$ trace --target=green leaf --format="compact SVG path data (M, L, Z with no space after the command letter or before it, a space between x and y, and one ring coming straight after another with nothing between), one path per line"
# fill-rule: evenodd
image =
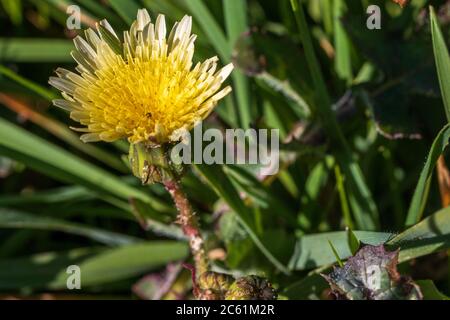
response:
M105 193L121 199L127 200L131 198L137 198L151 205L156 209L168 209L166 205L157 198L134 187L128 185L108 172L89 163L64 150L5 120L0 118L0 154L13 158L26 164L38 171L42 172L58 180L82 185L98 193Z
M0 38L0 61L13 62L32 62L36 63L51 62L74 62L70 54L74 47L72 42L68 40L45 39L31 38Z
M188 248L185 243L166 241L156 241L144 243L134 244L111 249L95 248L88 248L76 249L65 252L42 253L24 258L0 261L0 290L39 289L50 289L57 290L66 289L66 283L69 276L66 272L68 266L75 265L79 266L81 270L81 282L82 290L87 287L113 283L113 282L127 279L147 273L156 268L161 267L170 262L186 258L188 254Z
M224 199L224 200L237 215L242 226L258 248L271 263L279 270L289 275L289 270L267 249L249 224L249 219L250 215L249 208L247 208L234 187L219 165L196 165L196 169L201 173L218 195Z
M450 206L428 217L419 223L400 234L394 237L388 233L376 232L354 231L355 236L364 244L377 245L384 243L391 249L400 248L399 259L400 263L419 257L450 248ZM340 258L345 259L352 255L347 240L347 233L344 231L333 232L305 235L298 239L294 253L288 266L293 270L301 270L310 269L330 264L335 262L335 256L328 250L322 250L329 240L332 242Z
M448 51L444 37L440 29L438 21L433 7L430 6L430 21L433 45L434 54L441 92L448 122L450 122L450 59Z
M0 208L0 228L25 229L33 229L40 230L55 231L78 235L84 237L97 241L106 245L114 246L125 245L140 241L140 239L129 236L90 227L53 218L34 215L9 209Z
M406 226L410 226L420 221L425 208L426 203L428 196L431 180L436 163L438 159L445 149L448 144L450 136L450 124L447 124L438 134L433 143L430 150L425 164L420 175L408 212L406 222Z
M394 247L400 247L401 249L399 257L400 262L406 261L442 250L450 249L450 207L447 207L422 220L421 222L411 227L388 242L388 244Z

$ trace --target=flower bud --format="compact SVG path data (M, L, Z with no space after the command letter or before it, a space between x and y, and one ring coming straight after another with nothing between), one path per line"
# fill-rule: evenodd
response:
M174 179L178 180L181 176L183 172L183 165L175 165L170 159L170 145L152 146L148 146L142 143L130 144L129 155L128 157L133 174L137 177L141 179L143 185L157 183L163 183L167 181L173 181Z
M270 282L263 278L256 276L252 275L237 279L231 286L227 292L225 296L225 300L277 300L277 294L275 290L272 286Z

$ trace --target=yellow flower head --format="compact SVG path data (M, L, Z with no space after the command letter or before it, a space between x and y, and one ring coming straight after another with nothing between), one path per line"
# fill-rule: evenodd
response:
M146 142L157 144L179 140L183 132L192 129L197 122L207 117L219 100L231 91L230 86L221 90L221 86L234 68L231 64L216 72L218 59L214 57L193 66L194 44L197 35L191 35L192 18L187 16L175 24L167 39L164 15L159 15L153 25L147 10L139 10L136 20L129 31L124 32L123 44L105 19L97 25L97 33L91 29L86 30L86 40L79 36L74 39L76 50L71 53L78 64L76 68L79 74L60 68L56 70L58 77L51 77L49 83L61 91L65 99L55 100L54 105L70 111L71 118L85 127L72 129L85 133L80 137L85 143L102 140L109 142L126 137L131 143Z

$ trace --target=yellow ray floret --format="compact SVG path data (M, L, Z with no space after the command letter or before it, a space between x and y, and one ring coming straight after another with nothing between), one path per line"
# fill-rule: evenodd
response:
M196 36L191 34L192 18L187 16L175 24L167 39L165 19L163 15L159 15L154 25L146 10L139 10L137 19L129 31L124 32L124 39L122 43L106 20L97 25L98 34L90 28L86 32L86 40L81 37L74 38L76 50L71 53L77 64L77 74L61 68L56 70L58 77L51 77L49 83L61 91L64 99L54 100L55 105L70 111L71 118L85 127L72 129L85 133L80 137L85 143L102 140L108 142L127 137L131 143L145 142L156 144L179 140L182 132L191 129L199 121L207 117L219 100L231 91L230 87L220 88L233 69L232 63L217 71L217 56L193 66L194 44Z

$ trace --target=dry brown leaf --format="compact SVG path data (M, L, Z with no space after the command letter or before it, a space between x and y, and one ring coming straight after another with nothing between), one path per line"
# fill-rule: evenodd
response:
M436 169L437 171L438 180L440 193L441 196L442 206L444 208L450 205L450 173L448 167L447 167L445 162L445 158L441 155L438 160Z

